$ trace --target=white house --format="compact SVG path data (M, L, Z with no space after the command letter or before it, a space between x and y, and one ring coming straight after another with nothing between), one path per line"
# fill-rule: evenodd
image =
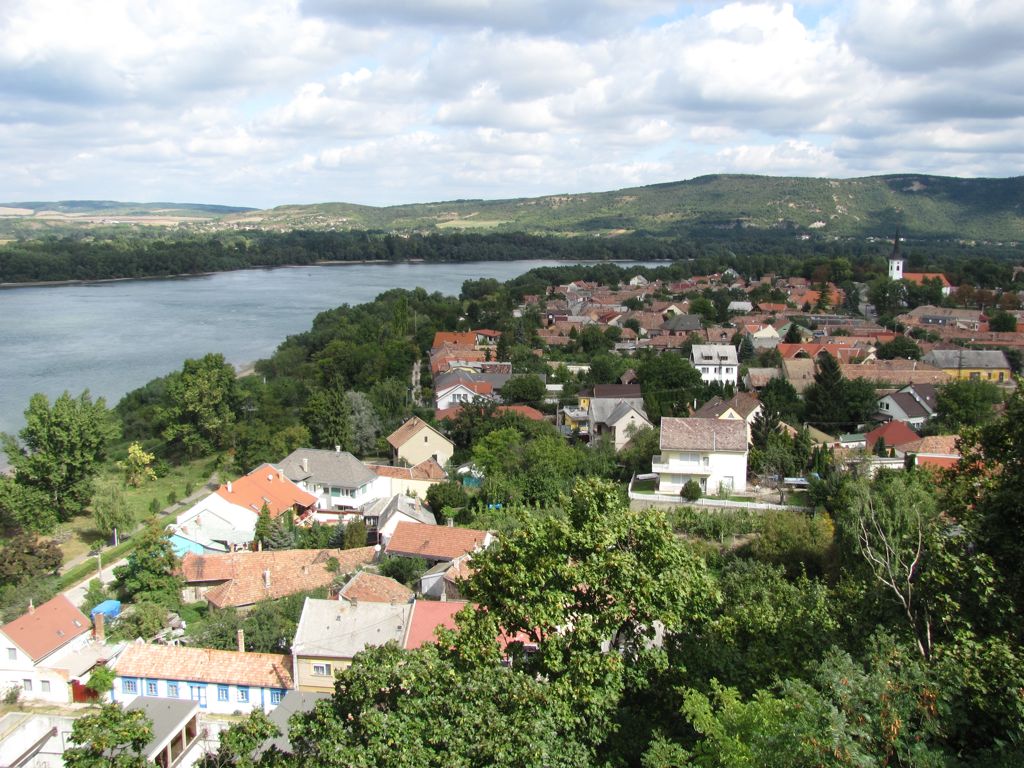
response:
M65 704L71 700L69 684L71 675L78 670L70 670L62 660L83 650L91 643L91 621L63 595L59 595L37 607L30 607L27 613L0 627L0 695L13 688L20 689L20 697L27 700Z
M887 394L878 400L879 413L875 416L885 420L903 421L916 429L922 426L937 414L937 391L935 386L930 384L911 384L894 393Z
M218 714L248 713L257 708L267 712L280 703L286 691L295 687L293 683L291 658L286 655L146 644L138 642L129 645L112 666L116 675L109 699L129 705L139 696L189 700L199 703L199 709Z
M738 374L739 366L736 348L730 345L722 344L696 345L692 346L691 357L691 362L700 373L702 380L706 383L718 382L735 386L738 382Z
M666 417L661 420L660 444L661 454L652 458L652 472L659 476L658 490L663 493L678 494L689 480L698 481L703 492L712 494L721 491L744 491L746 486L748 441L745 421L713 418L674 418Z
M653 427L642 406L637 406L627 402L619 402L607 416L601 421L596 423L596 435L607 434L610 438L615 451L620 451L630 440L635 433L641 429ZM591 400L592 407L597 400Z
M318 500L314 518L322 522L337 523L338 512L349 511L390 495L391 480L382 477L347 451L300 448L294 451L279 463L287 478L303 489L315 495Z

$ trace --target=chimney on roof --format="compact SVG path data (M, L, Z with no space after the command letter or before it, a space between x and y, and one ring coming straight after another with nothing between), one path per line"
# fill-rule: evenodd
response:
M336 453L340 453L341 451L341 446L336 444L335 447L335 451Z
M32 599L30 597L28 608L28 612L29 614L33 614L35 610L34 604Z
M263 550L263 543L262 539L258 539L260 540L257 540L257 551L262 552Z
M265 569L263 572L263 576L264 588L269 590L271 585L271 574L269 569Z
M237 646L237 650L240 654L245 652L244 639L244 629L239 628L236 634Z
M440 602L447 602L447 596L446 591L443 590L440 595Z
M452 517L448 517L447 520L447 526L451 528L452 527L454 527L454 520Z
M226 486L227 484L227 493L231 494L233 490L232 485L232 481L228 480Z
M97 643L105 643L105 616L102 612L98 612L93 616L94 626L94 638Z
M308 472L308 458L302 458L301 463L302 468L303 472Z

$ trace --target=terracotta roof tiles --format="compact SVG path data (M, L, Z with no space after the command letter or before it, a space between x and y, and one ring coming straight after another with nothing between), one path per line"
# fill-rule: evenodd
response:
M490 536L488 531L444 526L434 526L403 521L399 522L385 549L387 554L411 557L420 557L430 560L451 560L489 544Z
M396 603L406 603L413 599L414 595L413 591L394 579L365 571L360 571L353 576L339 592L339 597L352 601L365 602Z
M70 641L91 629L91 621L63 595L59 595L3 626L0 630L36 662L52 653Z
M291 672L291 657L286 655L220 650L179 646L150 645L141 643L131 643L113 665L119 676L243 685L282 689L294 688Z

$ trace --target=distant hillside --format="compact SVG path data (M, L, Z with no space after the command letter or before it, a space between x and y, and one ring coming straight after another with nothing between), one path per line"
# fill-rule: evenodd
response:
M965 179L908 174L842 180L734 175L707 176L685 181L596 193L572 194L505 200L465 200L378 208L338 203L283 207L224 218L224 223L272 228L355 228L397 230L495 230L585 234L621 234L640 231L656 235L697 234L743 227L770 230L791 230L837 236L890 236L897 225L917 238L997 240L1024 240L1024 179Z
M0 206L0 230L23 238L38 230L80 226L169 225L205 231L228 229L434 231L503 231L612 236L636 232L659 236L722 236L738 228L833 237L890 237L897 226L916 239L971 240L990 242L1024 242L1024 177L1005 179L969 179L907 174L841 180L743 175L711 175L684 181L611 191L504 200L463 200L381 207L339 203L282 206L263 211L222 206L157 203L138 204L103 201L68 201L57 203L12 203Z

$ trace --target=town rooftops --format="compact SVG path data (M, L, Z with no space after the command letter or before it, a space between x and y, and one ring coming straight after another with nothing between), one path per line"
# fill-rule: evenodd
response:
M402 521L398 523L393 534L387 543L385 551L390 555L424 558L430 560L450 560L490 544L492 538L489 532L480 530L445 526L435 526Z
M448 332L440 331L435 333L432 345L432 348L436 348L446 344L455 347L463 347L474 348L477 342L477 332Z
M189 553L182 560L182 573L187 583L223 581L205 594L207 602L216 607L251 605L261 600L280 597L329 585L336 574L328 566L332 559L339 561L338 573L348 573L372 562L376 555L374 546L345 550L329 549L264 551L260 552L245 551L200 555Z
M662 450L746 452L748 446L747 429L744 421L712 418L685 418L663 417L661 421L660 446Z
M404 642L405 650L412 650L418 648L426 643L436 642L436 632L439 627L444 627L448 629L455 629L455 615L470 603L463 601L440 601L417 600L413 605L408 627Z
M24 614L0 628L2 632L31 658L33 662L38 662L80 635L90 631L91 625L89 618L71 603L62 593Z
M362 602L354 603L344 600L325 600L306 598L292 646L293 655L348 659L366 648L381 646L390 641L402 644L404 639L412 607L409 603L397 604L374 602Z
M356 489L374 480L374 472L347 451L339 451L301 448L294 451L279 463L287 478L295 482L308 481L320 485Z
M218 488L216 494L233 504L259 513L264 505L268 507L271 517L275 518L294 507L306 508L314 506L317 501L317 497L303 490L285 476L284 472L272 465L265 463L235 481L226 483Z
M394 579L365 571L359 571L351 578L339 592L339 598L358 602L399 603L408 603L413 599L414 595L413 591Z
M268 688L287 689L294 687L291 672L291 657L286 655L220 650L179 646L153 645L136 642L129 645L113 665L118 676L256 686Z

